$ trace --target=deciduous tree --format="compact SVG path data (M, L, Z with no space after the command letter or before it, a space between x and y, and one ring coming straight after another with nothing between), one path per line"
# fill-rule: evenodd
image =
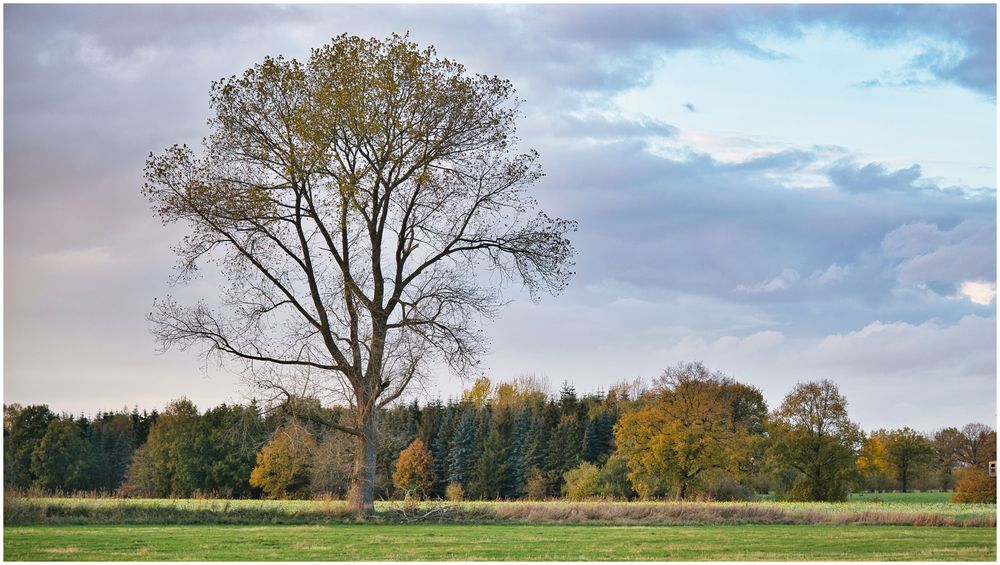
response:
M950 490L954 483L953 469L959 464L961 447L964 437L960 430L954 427L947 427L936 432L933 439L933 445L935 453L935 462L937 469L939 485L942 490Z
M277 499L305 497L308 493L309 482L316 445L315 439L306 427L296 421L292 421L280 428L257 455L256 464L250 475L250 484L262 489L269 498Z
M885 439L885 446L887 455L903 492L907 492L910 480L914 471L932 462L934 453L932 444L924 435L907 427L889 432Z
M856 458L863 436L859 427L848 418L847 401L833 381L823 380L818 382L798 383L772 415L770 430L774 455L779 464L792 468L800 474L789 495L793 500L833 501L845 500L856 471Z
M733 407L726 390L734 382L720 373L711 373L700 363L690 363L668 369L656 382L653 389L646 395L641 407L624 415L615 427L615 437L619 452L627 461L635 490L643 497L658 496L670 488L678 498L686 498L691 486L705 471L718 468L736 472L737 453L745 447L746 429L733 426Z
M990 503L995 504L997 499L996 488L996 477L989 476L988 472L979 467L970 466L959 469L956 473L957 477L955 490L951 497L952 502L969 503Z
M186 466L181 454L187 444L192 441L194 432L199 416L197 408L188 399L182 398L171 402L150 428L147 442L135 451L126 479L125 490L138 495L152 497L181 496L190 496L198 485L197 478L190 475L191 467Z
M986 471L989 461L996 461L997 447L997 432L983 423L971 423L964 426L961 430L963 438L959 445L958 461L966 465L980 468Z
M408 494L413 493L423 496L431 490L436 480L433 469L433 461L430 451L420 438L416 438L410 445L399 454L392 477L394 485Z
M270 57L241 74L212 84L210 132L201 157L185 146L175 146L147 159L145 193L164 222L187 222L191 231L177 248L182 280L209 258L219 259L230 285L217 308L204 303L184 307L171 299L158 301L151 316L161 345L204 346L204 352L237 362L253 385L279 399L302 393L351 406L350 419L322 423L358 438L351 505L361 512L373 511L378 410L401 396L432 359L442 360L462 374L475 363L485 344L475 322L494 314L503 301L495 285L480 274L484 269L526 285L534 298L542 291L559 292L569 281L573 249L565 236L576 224L539 213L527 190L541 175L535 151L517 153L515 127L519 109L509 80L468 73L463 66L395 35L385 41L344 35L313 51L307 62Z
M45 434L33 451L31 468L35 478L33 484L46 490L61 490L72 491L86 487L91 479L95 464L94 454L91 445L82 436L81 430L77 423L70 419L56 418L49 423Z
M858 469L864 479L866 487L871 491L888 490L893 469L886 446L886 437L889 433L884 430L879 430L872 433L864 440L856 462Z
M5 433L4 457L5 469L4 483L20 487L29 487L36 477L32 470L32 453L47 432L49 424L58 417L45 405L32 405L25 407L18 405L5 405L4 423Z

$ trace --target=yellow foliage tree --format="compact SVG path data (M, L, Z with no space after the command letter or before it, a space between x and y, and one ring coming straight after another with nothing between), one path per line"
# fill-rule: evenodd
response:
M431 452L420 438L416 438L408 447L401 452L396 462L395 469L392 475L393 482L396 487L406 492L408 496L415 492L422 495L429 491L437 480L433 470L433 461Z
M263 490L266 496L271 499L304 498L308 493L313 456L317 446L315 439L307 429L296 421L281 427L257 455L255 468L251 471L250 484Z
M732 405L727 401L727 387L733 384L733 380L709 372L700 362L671 368L661 377L654 390L644 396L639 408L624 415L615 427L615 437L619 452L625 459L630 470L629 477L637 493L644 498L659 496L672 490L677 498L685 498L694 482L710 469L723 469L737 473L737 464L748 444L743 426L734 427Z
M879 430L872 433L864 442L856 462L859 470L864 478L866 487L872 491L884 491L889 489L892 471L892 467L885 441L887 433L885 430Z
M471 388L463 391L462 396L462 400L469 403L476 408L480 409L484 408L491 396L493 391L493 385L488 377L483 376L475 380Z

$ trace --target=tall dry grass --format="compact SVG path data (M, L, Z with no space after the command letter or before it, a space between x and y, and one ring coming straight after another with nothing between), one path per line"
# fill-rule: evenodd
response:
M540 523L602 523L625 524L698 525L729 524L867 524L941 526L996 527L996 515L955 516L937 512L903 511L898 509L876 510L864 509L840 511L804 508L800 505L760 504L719 504L695 502L648 503L639 502L625 503L581 502L577 503L528 503L497 504L494 509L497 518L506 521Z
M481 502L395 502L378 502L376 516L367 520L384 523L406 523L415 522L658 525L820 524L852 524L963 527L996 527L996 507L986 507L970 512L957 505L958 511L933 505L926 509L888 504L825 504L757 502L736 503L688 502L579 502L557 501ZM344 502L330 499L313 501L221 500L203 499L36 498L4 493L4 524L76 523L81 524L314 524L352 522L358 520Z

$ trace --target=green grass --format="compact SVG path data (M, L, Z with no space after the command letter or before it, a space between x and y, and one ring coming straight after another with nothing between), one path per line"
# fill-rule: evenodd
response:
M667 561L761 560L774 561L810 560L881 561L904 560L935 561L996 561L996 528L935 528L931 527L795 525L697 526L643 526L411 524L340 524L300 526L84 526L80 525L8 526L4 527L4 560L145 560L168 561L176 560L277 561L308 560L350 561L499 560L538 561L550 560Z
M935 492L909 492L905 493L901 492L877 493L853 493L849 495L849 502L881 501L881 502L901 504L924 504L929 503L944 504L950 502L950 492Z

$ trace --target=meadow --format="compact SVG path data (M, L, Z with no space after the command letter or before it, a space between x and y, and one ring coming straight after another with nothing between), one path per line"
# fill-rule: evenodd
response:
M359 524L340 500L284 501L200 499L4 498L4 559L9 560L665 560L922 560L992 561L996 559L996 505L951 504L938 492L888 495L856 495L847 503L721 502L573 502L568 501L427 503L378 502L377 516Z
M877 526L744 525L740 526L602 526L539 524L368 524L237 526L204 525L188 526L88 526L82 525L5 527L4 552L5 560L230 560L418 561L423 560L612 561L723 560L846 560L995 561L995 528L964 528Z

